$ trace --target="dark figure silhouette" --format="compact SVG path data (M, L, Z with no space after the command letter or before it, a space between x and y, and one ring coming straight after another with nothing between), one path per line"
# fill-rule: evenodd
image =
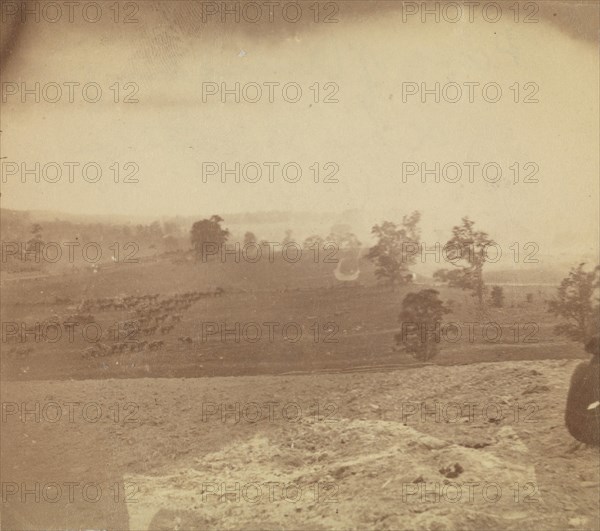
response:
M566 404L565 421L567 429L572 436L579 441L591 445L600 445L600 339L597 333L586 345L586 351L594 355L591 361L582 363L577 366L572 376Z

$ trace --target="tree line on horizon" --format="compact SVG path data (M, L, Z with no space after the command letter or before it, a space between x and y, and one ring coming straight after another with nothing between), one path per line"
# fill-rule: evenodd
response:
M185 232L176 222L155 222L145 225L128 226L99 224L79 224L57 220L42 224L34 222L24 234L27 218L2 227L2 240L8 241L22 237L28 250L39 249L45 242L62 238L69 241L77 237L84 241L95 237L105 242L134 240L140 242L155 254L189 252L198 254L206 243L225 245L232 236L229 230L222 227L224 219L217 215L194 222L188 234L191 247L185 248ZM471 293L478 311L483 314L488 303L493 307L502 307L505 301L502 286L492 286L490 300L485 299L489 289L484 280L483 272L486 261L486 249L496 243L487 233L475 228L475 222L465 215L457 226L452 227L450 237L445 245L448 261L454 267L436 271L433 276L434 281L452 288L457 288ZM564 320L554 328L556 333L576 341L584 341L600 329L600 311L598 293L600 289L600 265L588 272L585 263L572 268L557 288L556 296L547 302L549 312ZM422 215L416 211L402 218L400 223L384 221L371 227L375 242L363 257L374 264L377 279L394 290L412 284L411 268L416 264L417 254L405 251L416 248L421 244L419 224ZM450 310L439 298L439 291L432 289L409 293L404 299L401 320L419 319L434 326ZM333 225L327 238L314 234L304 240L302 247L309 250L333 241L339 249L359 249L362 244L348 225ZM431 356L436 347L413 345L413 355L419 358ZM267 244L267 240L259 240L253 232L247 231L243 237L243 244ZM293 243L292 230L287 230L281 244Z
M548 301L548 311L564 321L555 327L554 332L572 340L585 343L598 334L600 327L600 264L591 271L586 271L584 262L571 269L558 288L556 297ZM474 298L480 314L484 314L488 289L484 281L483 271L487 255L487 248L497 243L485 232L476 229L474 221L465 215L460 223L452 228L451 235L445 245L448 261L455 269L441 269L435 272L433 279L450 287L470 291ZM375 276L393 289L412 283L410 269L416 262L416 253L407 254L407 249L416 249L420 244L420 211L415 211L400 222L384 221L373 226L371 232L376 240L365 257L375 264ZM395 335L396 342L406 351L421 361L427 361L437 354L439 346L420 333L421 328L430 329L441 324L443 316L452 310L439 298L439 292L434 289L425 289L408 293L402 301L402 310L399 317L400 323L421 323L413 333ZM197 253L209 242L219 246L225 245L230 235L229 231L220 227L223 220L219 215L194 223L190 232L192 246ZM360 243L353 233L337 229L326 240L315 234L305 240L303 245L306 249L330 240L346 249L360 247ZM504 298L502 286L492 286L490 303L494 307L503 307ZM244 244L261 244L253 233L247 232L244 237ZM282 245L291 242L291 231L287 230Z

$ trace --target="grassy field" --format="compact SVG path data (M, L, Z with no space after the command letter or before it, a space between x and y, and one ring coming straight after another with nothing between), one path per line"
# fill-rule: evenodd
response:
M73 502L34 502L17 492L7 496L2 515L2 529L99 529L145 531L195 529L466 529L597 529L599 480L597 449L574 446L562 420L569 379L579 359L589 358L580 346L552 334L556 321L544 305L555 289L546 285L504 285L505 304L479 315L468 292L436 286L452 309L440 334L440 354L428 364L420 363L394 348L401 302L408 292L432 287L419 280L396 291L377 284L369 267L362 269L360 282L337 283L330 263L196 264L165 259L139 264L110 266L79 274L2 279L2 478L13 490L38 484L43 495L56 484L98 485L105 496L90 504L75 487ZM83 319L70 340L66 326L58 340L44 340L35 323L68 321L75 313ZM127 342L111 331L114 324L136 319L144 323ZM445 408L443 416L414 414L415 407ZM423 486L431 492L455 489L434 500L419 490ZM223 486L248 494L254 498L223 494ZM303 493L293 503L286 495L292 492ZM97 343L89 341L99 329L102 336ZM133 351L109 351L125 344ZM472 498L466 485L476 485ZM146 343L161 347L137 349Z
M272 263L192 263L163 259L146 263L109 265L94 273L89 271L43 277L5 279L2 288L3 337L2 374L3 379L77 379L154 377L187 377L373 370L409 366L416 361L395 348L394 335L400 331L398 317L403 297L409 292L434 287L452 308L440 332L440 353L432 362L444 365L476 362L587 357L579 346L553 334L556 319L546 311L545 300L553 295L554 288L546 285L504 286L505 300L504 308L488 308L480 315L468 291L432 286L420 281L394 291L377 283L371 267L365 263L358 282L338 282L333 275L334 265L305 260L294 264L279 260ZM181 312L181 319L167 332L145 337L140 331L129 334L127 342L162 341L158 350L126 351L88 358L83 353L97 341L109 346L117 340L110 330L115 324L138 319L133 309L113 308L95 309L90 312L91 323L47 328L42 323L51 320L65 323L83 300L103 298L117 300L130 296L157 295L163 300L190 291L212 292L217 286L224 290L223 296L201 298ZM526 302L526 293L531 293L532 301Z

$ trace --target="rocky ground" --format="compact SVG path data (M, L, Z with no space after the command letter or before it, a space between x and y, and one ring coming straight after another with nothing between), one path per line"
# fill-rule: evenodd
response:
M563 423L565 396L576 360L548 360L426 367L382 373L229 377L217 378L2 382L3 421L2 432L3 529L125 528L134 530L250 529L599 529L599 449L574 445ZM57 482L63 491L57 503L47 502L58 494ZM89 482L103 488L99 497L91 489ZM72 502L65 483L80 483L71 488Z

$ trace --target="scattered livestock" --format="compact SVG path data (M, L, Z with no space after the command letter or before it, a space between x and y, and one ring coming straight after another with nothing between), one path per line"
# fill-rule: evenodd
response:
M66 307L68 313L66 317L55 315L47 322L58 325L62 324L69 327L74 323L78 325L98 324L93 312L116 311L128 313L127 319L106 328L101 334L100 340L84 349L80 356L84 358L96 358L119 354L162 350L166 345L164 340L145 340L144 338L159 334L163 335L171 333L184 317L181 312L189 310L194 303L202 299L222 297L226 291L222 288L218 287L209 291L191 291L165 296L159 294L133 295L127 296L83 299L79 304L72 304ZM32 347L22 348L10 349L7 354L25 358L32 352ZM185 344L190 344L194 341L188 336L179 336L178 341ZM72 303L71 299L56 299L57 303ZM6 339L8 343L18 342L16 335Z
M109 346L100 342L99 342L92 346L85 349L82 353L82 358L92 358L103 357L126 352L132 353L137 352L161 350L165 346L165 342L161 340L157 341L139 341L121 342L115 343Z
M162 335L170 333L183 318L181 311L187 310L198 300L205 298L221 297L225 292L224 288L218 287L214 290L205 292L197 291L191 291L162 297L158 294L152 294L137 296L91 299L84 299L77 307L69 309L77 311L67 319L78 322L93 322L93 316L89 312L94 310L105 311L109 310L130 311L130 318L108 329L106 336L115 340L112 344L108 345L99 341L82 352L82 358L96 358L119 354L162 350L166 345L164 340L142 340L142 337L154 336L158 333ZM188 336L180 336L177 340L183 343L190 344L194 341Z

